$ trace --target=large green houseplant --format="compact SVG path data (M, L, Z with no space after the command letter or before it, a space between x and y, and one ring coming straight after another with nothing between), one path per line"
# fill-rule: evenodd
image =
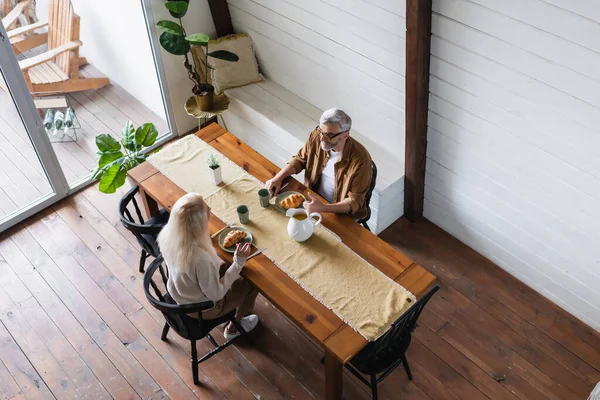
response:
M122 131L121 141L120 142L108 134L102 134L95 137L96 145L98 149L98 165L93 174L93 179L100 179L99 188L101 192L109 194L114 192L126 182L127 171L144 162L147 157L147 149L154 144L158 136L158 132L153 123L146 123L140 126L136 129L131 121L128 121Z
M213 105L214 87L207 80L209 70L208 57L219 59L232 62L236 62L240 59L237 55L229 51L221 50L210 52L208 48L210 38L207 34L201 33L196 33L188 35L183 27L182 19L188 10L189 0L185 1L166 1L165 6L173 17L178 19L179 23L168 20L161 20L155 25L164 32L161 35L159 40L162 48L171 54L179 56L184 56L184 65L187 71L189 79L194 83L192 91L195 96L199 108L204 111L211 110ZM192 46L202 46L204 51L200 56L194 57L192 50Z

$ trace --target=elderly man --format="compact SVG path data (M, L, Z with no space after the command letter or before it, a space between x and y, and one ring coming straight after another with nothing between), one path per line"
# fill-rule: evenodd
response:
M367 150L359 143L350 137L351 119L343 110L333 108L324 112L320 119L320 123L311 134L307 142L277 175L265 183L272 196L278 193L285 178L293 174L299 173L305 168L305 185L318 193L331 204L324 204L320 200L309 195L303 207L309 212L323 212L347 214L356 220L366 217L368 212L365 198L370 186L372 174L371 158Z

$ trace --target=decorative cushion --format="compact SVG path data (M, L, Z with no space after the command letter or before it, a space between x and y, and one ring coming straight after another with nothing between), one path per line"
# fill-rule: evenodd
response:
M258 65L255 55L253 43L251 37L246 33L240 33L226 36L209 42L209 52L213 52L219 50L226 50L238 55L239 59L237 62L231 62L208 57L209 65L214 69L210 71L211 82L218 94L228 88L238 87L265 80L259 72Z

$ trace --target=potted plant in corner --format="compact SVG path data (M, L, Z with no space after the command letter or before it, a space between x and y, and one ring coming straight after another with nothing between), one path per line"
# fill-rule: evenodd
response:
M212 183L216 185L220 184L222 181L222 173L219 162L216 155L212 154L207 157L207 162L209 167L211 171L210 178Z
M124 184L127 176L127 171L144 162L147 157L146 150L155 143L159 133L153 123L146 123L140 126L136 129L131 121L128 121L122 131L121 141L120 142L108 134L103 134L96 136L95 142L98 149L98 165L93 174L93 179L100 179L99 188L100 191L108 194L113 193Z
M165 6L173 17L178 19L179 23L167 20L161 20L155 25L163 31L159 40L162 48L171 54L179 56L184 56L184 65L187 71L189 79L194 83L192 91L195 96L197 104L200 110L205 111L211 110L213 106L214 87L207 82L208 72L211 67L208 64L208 57L219 59L232 62L236 62L240 59L236 54L223 50L218 50L210 53L208 48L210 37L203 33L196 33L188 35L183 27L182 18L186 13L189 7L188 1L166 1ZM199 46L203 47L204 53L204 58L200 57L194 57L191 51L192 46Z

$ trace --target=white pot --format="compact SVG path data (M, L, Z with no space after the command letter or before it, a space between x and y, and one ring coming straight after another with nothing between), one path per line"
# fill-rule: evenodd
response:
M222 171L220 167L219 165L219 167L215 169L209 168L210 174L209 173L211 181L211 182L216 185L220 184L222 181Z

